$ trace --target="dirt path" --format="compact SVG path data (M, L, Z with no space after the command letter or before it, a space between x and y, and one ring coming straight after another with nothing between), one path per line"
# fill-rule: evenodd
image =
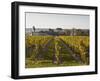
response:
M45 44L43 47L43 50L46 51L48 50L48 46L53 42L51 41L58 40L62 43L61 44L66 48L66 51L68 51L72 57L73 58L80 63L83 64L83 61L82 63L81 59L79 55L74 53L71 49L62 39L57 36L55 36L55 37L51 39L46 43Z
M62 39L58 37L58 38L61 42L61 43L67 50L74 59L80 63L83 64L83 61L82 63L81 59L79 55L74 53L71 49Z
M49 45L51 44L54 39L53 37L52 39L51 39L46 43L45 44L43 47L43 50L46 51L47 50Z

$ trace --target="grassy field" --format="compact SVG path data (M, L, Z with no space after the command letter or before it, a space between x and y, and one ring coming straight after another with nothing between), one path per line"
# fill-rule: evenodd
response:
M25 68L34 68L47 67L57 67L61 66L59 67L64 66L77 66L84 65L77 62L74 60L69 61L65 61L61 64L54 64L53 65L52 60L43 60L36 62L29 58L27 58L25 64L26 65Z

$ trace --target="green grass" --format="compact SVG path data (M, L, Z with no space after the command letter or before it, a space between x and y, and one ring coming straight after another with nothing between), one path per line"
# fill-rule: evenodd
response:
M34 68L47 67L53 67L66 66L78 66L83 65L79 63L74 60L66 61L65 61L61 64L54 64L53 65L52 60L43 60L35 62L31 59L30 58L26 58L25 67L26 68Z

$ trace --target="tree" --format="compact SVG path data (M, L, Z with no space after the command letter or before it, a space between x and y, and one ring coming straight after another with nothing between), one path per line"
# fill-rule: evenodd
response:
M36 28L35 30L35 26L33 26L33 29L35 33Z
M49 29L49 32L54 32L54 30L53 29Z
M56 30L61 31L63 29L61 28L56 28Z

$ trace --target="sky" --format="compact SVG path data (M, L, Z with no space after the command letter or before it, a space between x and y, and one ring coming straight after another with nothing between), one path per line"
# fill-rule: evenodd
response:
M26 12L25 15L26 19L25 20L26 24L26 28L33 28L31 27L35 26L35 28L50 28L54 29L59 28L66 29L70 29L74 28L79 29L89 29L89 25L90 19L89 15L85 15L73 14L58 14L44 13L35 13L33 12L29 13L31 12Z

